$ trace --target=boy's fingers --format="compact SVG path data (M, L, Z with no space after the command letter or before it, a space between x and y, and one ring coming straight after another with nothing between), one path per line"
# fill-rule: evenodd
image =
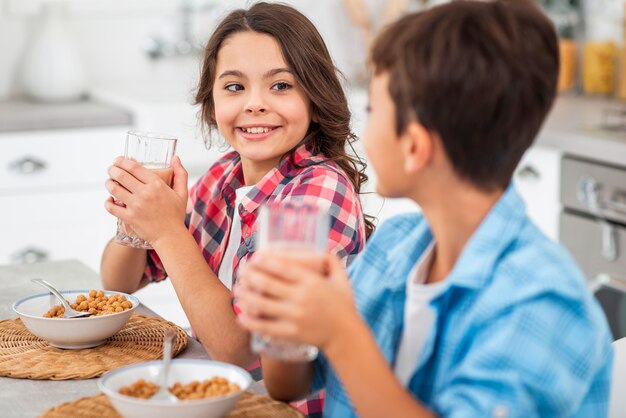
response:
M312 254L311 258L306 260L306 266L304 265L305 261L301 261L270 250L266 250L259 253L249 262L256 267L286 282L297 282L305 280L318 280L323 275L319 272L323 271L324 258ZM319 263L321 267L317 270L313 266Z
M239 319L243 326L249 330L255 332L272 337L288 340L295 340L299 334L296 327L288 321L276 320L258 317L253 317L243 314L239 318Z
M347 276L346 268L340 259L334 254L327 254L325 261L325 265L328 270L328 276L332 279L336 279L346 280Z
M246 267L244 275L245 279L244 282L252 288L264 293L268 296L279 299L289 298L292 293L292 288L283 280L267 273L266 271L256 268L252 265Z
M239 299L239 304L243 312L251 316L258 317L262 317L267 319L274 318L278 318L285 319L291 316L291 311L293 310L290 303L285 301L278 301L258 292L247 292L244 297Z

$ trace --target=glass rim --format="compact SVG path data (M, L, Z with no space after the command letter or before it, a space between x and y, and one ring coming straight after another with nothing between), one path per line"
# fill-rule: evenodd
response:
M150 139L162 140L177 141L177 137L170 135L154 133L154 132L135 130L129 130L126 135L145 138Z

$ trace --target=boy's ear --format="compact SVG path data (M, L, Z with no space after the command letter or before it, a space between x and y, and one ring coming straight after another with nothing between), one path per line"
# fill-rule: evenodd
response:
M427 166L433 157L434 145L433 143L434 139L433 134L429 131L421 124L416 121L410 121L400 139L403 145L404 161L404 168L407 174L411 174L416 172Z

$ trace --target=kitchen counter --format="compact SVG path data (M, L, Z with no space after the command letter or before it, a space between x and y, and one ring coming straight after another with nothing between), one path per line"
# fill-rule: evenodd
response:
M31 278L38 277L46 279L62 290L69 289L101 288L99 276L80 262L74 260L29 264L0 266L0 319L16 318L11 306L16 300L29 295L46 291L30 282ZM49 408L61 403L76 400L82 397L98 395L97 379L59 381L18 379L0 377L0 415L5 418L14 417L36 417ZM198 359L207 359L208 356L203 346L196 340L190 337L186 348L175 358ZM265 393L262 383L254 382L248 390L255 393ZM156 316L151 310L142 305L137 309L137 313Z
M543 128L538 137L536 145L558 149L564 154L621 166L626 165L626 103L603 97L591 97L566 94L558 98ZM602 128L602 124L607 122L614 124L622 124L621 129L608 129ZM621 112L625 112L622 117Z
M0 101L0 133L16 131L73 128L131 125L133 119L130 112L120 107L110 105L104 102L92 100L85 100L76 102L58 103L42 103L30 101L23 99Z

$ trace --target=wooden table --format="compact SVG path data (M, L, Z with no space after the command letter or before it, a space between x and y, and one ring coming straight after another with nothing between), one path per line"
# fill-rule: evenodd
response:
M78 289L101 289L99 275L80 262L71 260L23 265L14 265L0 266L0 319L7 319L17 317L11 307L15 301L23 297L37 293L41 293L43 289L39 286L30 282L31 278L39 277L47 280L61 290ZM52 406L65 402L76 400L82 397L98 395L97 379L53 381L18 379L0 377L0 416L4 418L13 418L36 417ZM208 359L209 357L204 348L198 341L190 337L186 349L176 358L201 359ZM255 382L248 391L265 394L263 385ZM159 316L143 305L137 309L136 313Z

